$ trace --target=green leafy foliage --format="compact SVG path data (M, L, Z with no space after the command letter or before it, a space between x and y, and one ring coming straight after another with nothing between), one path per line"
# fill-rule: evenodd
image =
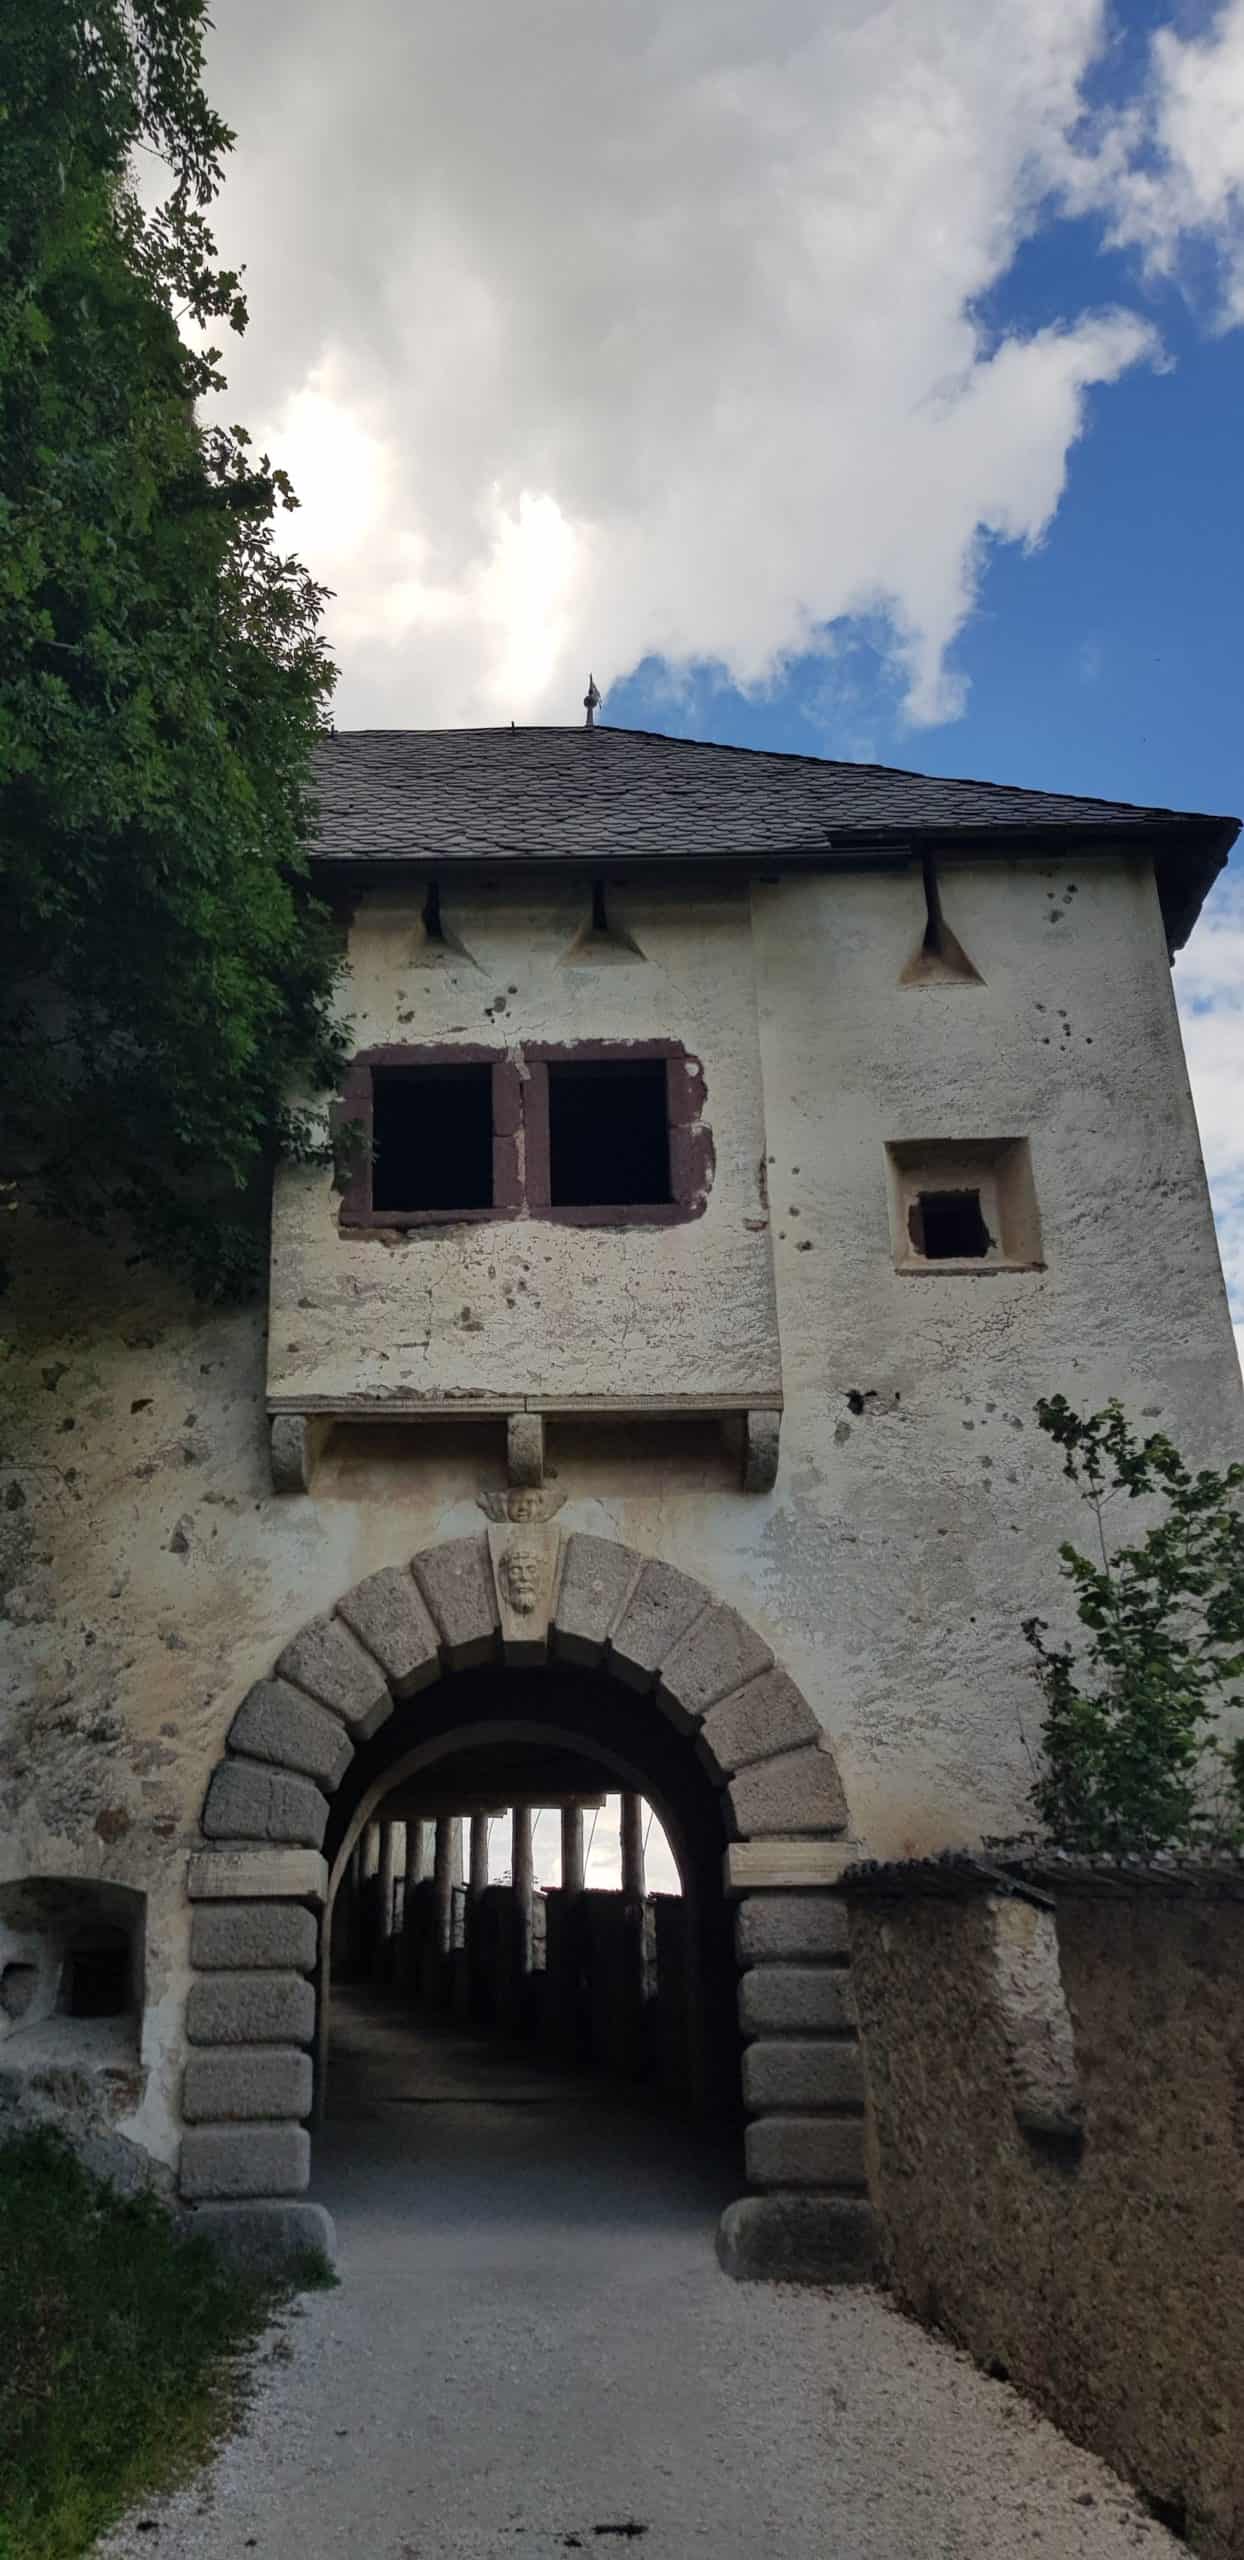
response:
M1216 1730L1221 1712L1244 1675L1244 1465L1192 1473L1165 1434L1136 1435L1117 1400L1083 1418L1060 1396L1038 1404L1037 1419L1063 1453L1064 1471L1094 1515L1096 1554L1087 1556L1069 1541L1060 1547L1061 1573L1071 1586L1087 1640L1082 1649L1047 1642L1047 1622L1033 1617L1023 1626L1044 1700L1041 1761L1031 1796L1035 1810L1056 1844L1076 1851L1145 1854L1162 1848L1195 1849L1238 1840L1244 1832L1244 1744L1223 1745ZM1159 1516L1134 1543L1110 1544L1107 1520L1112 1505L1149 1499Z
M204 0L10 0L0 16L0 893L7 922L0 963L0 1200L134 1237L138 1249L187 1270L206 1293L228 1293L258 1273L257 1177L275 1143L307 1146L311 1122L288 1115L285 1097L336 1082L342 1046L330 1012L340 953L330 920L310 894L306 860L312 746L323 728L334 673L319 631L325 592L274 541L276 515L296 503L286 475L252 453L245 431L201 424L195 403L224 386L209 329L246 324L239 276L218 266L205 218L231 138L201 90ZM143 208L131 179L134 166L161 170L167 190L157 210Z
M231 2269L205 2240L180 2236L166 2210L149 2197L125 2201L89 2176L55 2135L37 2133L11 2138L0 2152L0 2560L75 2560L135 2496L170 2484L205 2454L232 2412L237 2390L236 2353L252 2340L279 2296L277 2286Z

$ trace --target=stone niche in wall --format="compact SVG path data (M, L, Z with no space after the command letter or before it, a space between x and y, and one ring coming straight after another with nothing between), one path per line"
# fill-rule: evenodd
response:
M83 1880L32 1878L0 1886L0 2073L43 2071L61 2065L89 2068L137 2059L143 1992L145 1896L122 1886Z

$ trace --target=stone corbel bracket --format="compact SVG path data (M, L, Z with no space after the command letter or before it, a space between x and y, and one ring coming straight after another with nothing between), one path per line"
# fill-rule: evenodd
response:
M779 1462L781 1414L777 1409L748 1410L744 1417L742 1488L746 1493L761 1494L772 1491L776 1483Z
M299 1413L278 1413L270 1418L270 1459L273 1490L280 1495L308 1494L326 1426L321 1417Z
M308 1414L282 1412L270 1417L270 1452L273 1489L277 1494L305 1494L310 1491L313 1472L326 1425L323 1418ZM511 1487L525 1489L541 1488L545 1480L545 1419L541 1412L516 1411L506 1417L508 1481Z

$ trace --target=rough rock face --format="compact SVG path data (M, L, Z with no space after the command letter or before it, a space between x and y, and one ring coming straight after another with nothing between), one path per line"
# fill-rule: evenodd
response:
M1070 2036L1076 2081L1059 2126L1037 2118L1026 2085L1032 2059L1031 1974L1017 2008L998 1960L998 1926L1015 1908L973 1891L907 1889L898 1869L884 1896L851 1899L852 1957L875 2135L875 2186L891 2279L902 2301L1029 2392L1061 2425L1186 2519L1196 2548L1238 2560L1244 2501L1244 2299L1239 2282L1240 2092L1244 2085L1244 1876L1236 1891L1114 1877L1053 1887L1061 1988L1050 1986L1054 2049Z

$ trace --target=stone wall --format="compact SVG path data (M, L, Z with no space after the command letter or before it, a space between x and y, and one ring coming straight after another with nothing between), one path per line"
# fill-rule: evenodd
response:
M450 1021L425 995L400 918L360 917L346 1003L371 1028L391 1002L401 1033L521 1042L618 1027L624 986L630 1028L681 1039L704 1060L717 1156L712 1213L672 1232L671 1255L704 1253L704 1332L715 1357L772 1343L771 1242L785 1399L777 1486L750 1495L712 1417L556 1417L549 1431L560 1529L615 1539L688 1573L743 1615L798 1684L835 1748L854 1833L888 1857L1015 1827L1029 1779L1019 1726L1032 1697L1018 1623L1057 1600L1052 1558L1079 1516L1031 1407L1057 1389L1093 1402L1116 1392L1209 1464L1239 1438L1239 1387L1152 878L1142 864L1049 864L946 866L943 903L983 983L903 985L925 918L919 870L775 881L740 902L654 894L642 917L647 961L610 972L560 968L563 925L517 890L478 919ZM485 1419L357 1427L327 1444L310 1497L274 1495L267 1456L265 1308L201 1309L145 1264L44 1225L9 1240L15 1269L0 1342L0 1883L58 1877L121 1886L146 1896L145 2012L131 2138L170 2163L178 2150L190 1931L186 1879L207 1786L240 1701L297 1632L371 1572L483 1527L480 1497L506 1479L504 1425ZM895 1270L887 1194L886 1143L969 1132L1029 1136L1047 1270L934 1277ZM571 1315L555 1290L533 1319L504 1305L515 1223L500 1231L483 1335L502 1392L525 1391L545 1332L573 1319L572 1358L637 1393L640 1370L620 1362L631 1306L610 1241L589 1288L580 1233ZM426 1252L340 1238L332 1298L347 1329L387 1271ZM476 1317L482 1229L441 1239L437 1306ZM273 1357L296 1363L309 1311L279 1273ZM651 1345L655 1302L641 1291L632 1347ZM768 1210L758 1197L762 1125Z
M1025 1904L919 1868L850 1895L852 1955L873 2120L874 2170L890 2278L900 2301L1034 2397L1070 2433L1137 2481L1200 2550L1230 2560L1244 2553L1244 1880L1217 1886L1083 1875Z

